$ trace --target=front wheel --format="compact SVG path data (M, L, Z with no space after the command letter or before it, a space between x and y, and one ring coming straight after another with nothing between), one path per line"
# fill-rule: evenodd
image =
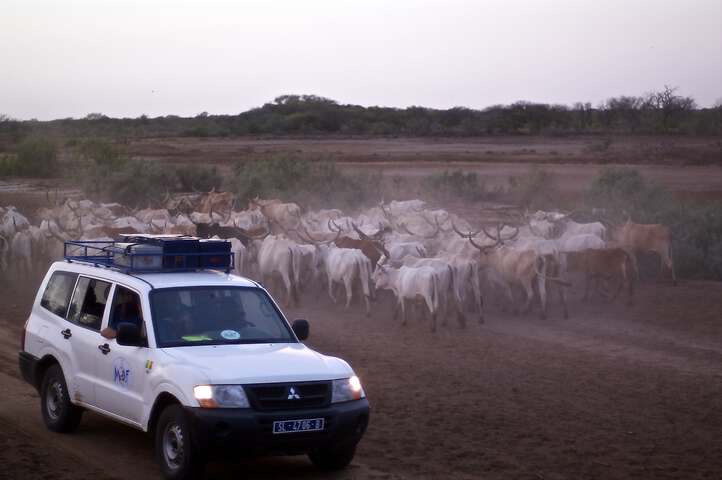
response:
M171 405L162 412L157 425L155 435L155 446L156 456L165 477L170 480L180 480L201 478L205 464L200 451L193 446L190 424L185 413L180 405Z
M334 471L341 470L348 466L352 461L355 454L356 446L355 444L349 447L329 449L319 449L309 454L309 457L312 463L318 468L325 471Z
M49 367L44 375L40 391L41 401L41 409L44 422L47 428L53 431L61 433L69 433L77 429L81 420L83 410L71 403L63 372L60 366L56 364Z

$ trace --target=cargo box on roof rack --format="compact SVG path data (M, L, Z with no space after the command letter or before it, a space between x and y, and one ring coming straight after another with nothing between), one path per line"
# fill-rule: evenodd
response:
M134 234L130 235L122 235L122 241L99 241L77 240L66 241L64 245L64 257L66 261L83 263L115 269L128 273L168 272L191 271L201 269L211 269L229 272L234 263L230 242L223 240L202 240L196 237L180 235L159 235Z

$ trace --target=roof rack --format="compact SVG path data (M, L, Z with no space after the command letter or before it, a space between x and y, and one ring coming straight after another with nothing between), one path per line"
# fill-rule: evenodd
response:
M159 273L186 272L204 270L219 270L228 273L233 269L234 257L230 242L223 240L207 240L181 235L123 235L122 241L83 240L70 240L64 242L64 257L66 261L111 269L126 273Z

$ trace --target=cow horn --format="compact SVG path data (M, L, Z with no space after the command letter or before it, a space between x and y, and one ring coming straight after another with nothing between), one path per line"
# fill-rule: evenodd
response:
M476 236L480 231L464 233L461 232L455 224L456 223L452 221L452 228L460 237L469 239L468 238ZM482 229L483 231L483 226Z
M351 222L352 226L361 239L367 240L371 240L367 235L360 230L354 222Z

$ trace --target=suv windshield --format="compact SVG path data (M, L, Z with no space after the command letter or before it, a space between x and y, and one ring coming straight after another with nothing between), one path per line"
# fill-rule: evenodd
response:
M289 328L265 292L256 288L232 287L185 287L153 290L150 297L156 341L159 348L182 346L257 343L287 343L296 341Z

